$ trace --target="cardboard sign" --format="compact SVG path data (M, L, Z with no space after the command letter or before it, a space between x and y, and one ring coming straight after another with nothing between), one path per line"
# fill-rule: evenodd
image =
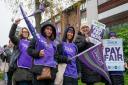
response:
M103 42L103 48L104 46L103 53L104 57L108 71L124 71L124 61L123 50L122 39L104 39Z
M91 26L90 35L91 37L100 41L102 40L100 39L102 39L104 34L105 28L106 27L105 24L101 23L97 21L93 21Z

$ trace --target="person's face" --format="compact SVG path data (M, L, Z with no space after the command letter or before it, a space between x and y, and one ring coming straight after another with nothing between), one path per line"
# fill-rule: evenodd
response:
M117 39L115 38L117 37L114 36L110 37L110 39Z
M8 47L11 47L9 48L14 47L14 45L10 40L9 43Z
M53 33L52 28L51 26L47 26L45 29L45 31L44 31L46 35L46 37L51 37L52 33Z
M22 36L27 39L29 36L29 31L26 29L22 29Z
M89 29L88 27L85 27L81 28L80 32L83 34L88 34L90 30Z
M73 38L73 32L69 31L68 33L67 31L67 39L70 40Z

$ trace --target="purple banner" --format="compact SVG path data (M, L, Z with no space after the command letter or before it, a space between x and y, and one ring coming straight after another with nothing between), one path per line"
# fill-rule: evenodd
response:
M37 42L38 43L42 44L41 45L41 48L45 49L43 48L45 48L41 41L39 39L36 33L35 28L31 23L25 13L21 5L20 4L20 9L26 23L33 37Z
M102 76L111 84L111 80L110 80L106 66L105 61L103 57L103 53L102 44L97 44L99 45L96 45L83 52L77 55L80 55L78 56L79 58L86 66L95 71Z

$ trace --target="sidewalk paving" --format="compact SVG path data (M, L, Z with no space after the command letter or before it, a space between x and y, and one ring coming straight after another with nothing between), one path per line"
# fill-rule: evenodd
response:
M6 85L6 84L4 80L0 80L0 85Z

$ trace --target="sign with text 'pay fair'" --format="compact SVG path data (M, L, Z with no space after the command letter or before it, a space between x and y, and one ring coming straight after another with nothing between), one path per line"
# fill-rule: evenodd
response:
M122 39L104 39L103 42L103 48L104 46L103 53L104 57L108 71L124 71L124 61L123 50Z

